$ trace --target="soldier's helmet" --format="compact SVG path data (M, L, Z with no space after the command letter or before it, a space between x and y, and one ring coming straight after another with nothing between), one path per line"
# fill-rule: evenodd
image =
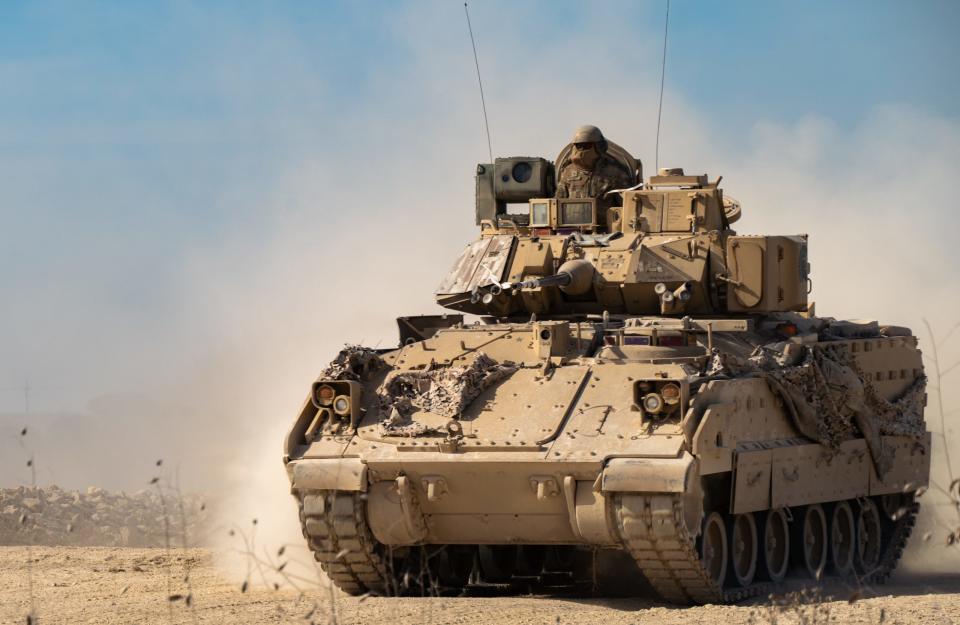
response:
M592 125L585 125L580 127L576 130L571 142L575 144L580 143L604 143L605 139L600 129Z
M606 140L599 128L592 125L585 125L580 127L576 130L570 143L575 145L578 144L596 144L597 148L602 152L606 149Z

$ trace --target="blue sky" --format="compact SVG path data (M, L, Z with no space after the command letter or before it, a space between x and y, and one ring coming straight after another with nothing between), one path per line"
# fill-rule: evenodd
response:
M960 5L954 2L782 2L678 2L673 3L673 47L669 49L671 85L698 99L710 100L720 90L724 95L712 112L738 133L754 118L789 119L812 113L830 117L842 124L852 124L877 101L906 103L953 117L959 113L956 64L960 56L960 44L949 34L960 22Z
M344 338L385 340L393 315L430 310L432 288L461 245L472 236L472 169L487 153L462 2L413 3L177 2L4 2L0 9L0 285L6 299L0 314L0 387L34 381L37 405L48 410L83 410L88 400L104 393L156 392L155 384L179 385L247 341L285 345L269 358L303 361L300 377L317 368ZM948 161L957 154L960 4L952 2L676 2L672 4L661 160L727 174L731 191L772 207L784 194L755 182L788 170L797 189L818 181L824 206L849 184L835 172L866 162L884 176L893 165L931 169L942 180L956 171ZM471 7L497 153L555 153L579 123L597 122L651 166L665 3L496 2L474 2ZM910 254L895 265L921 275L950 248L947 232L958 217L931 209L912 225L931 256ZM394 311L361 289L361 312L325 307L324 289L348 271L408 308ZM795 228L784 213L756 206L751 229ZM427 216L434 228L427 234L412 225L410 213ZM0 412L18 410L16 394L0 395ZM851 214L892 213L895 206L878 203ZM828 278L820 282L828 296L844 289ZM297 336L308 336L312 352L297 351ZM416 284L394 298L391 288L409 280ZM344 259L360 257L358 266L344 268ZM864 266L886 261L867 254ZM852 179L869 179L866 168Z

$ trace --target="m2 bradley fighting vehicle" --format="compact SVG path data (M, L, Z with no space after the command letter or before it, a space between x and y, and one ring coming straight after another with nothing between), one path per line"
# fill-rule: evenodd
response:
M593 127L584 127L553 163L542 158L503 158L477 167L477 240L468 245L436 292L438 304L480 317L472 323L459 314L400 318L401 345L388 351L349 346L321 373L285 441L285 462L308 544L332 581L349 594L447 592L484 584L563 586L589 585L604 594L607 566L621 565L617 579L634 593L649 588L671 603L719 603L770 592L787 579L841 576L876 582L892 573L910 535L918 508L915 495L928 481L931 441L923 421L925 378L916 339L906 328L816 317L807 299L810 284L806 236L744 236L731 229L741 207L705 176L668 168L645 180L639 162Z

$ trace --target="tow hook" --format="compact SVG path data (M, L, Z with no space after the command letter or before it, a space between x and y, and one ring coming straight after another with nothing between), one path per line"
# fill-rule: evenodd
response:
M538 500L544 500L550 497L555 497L559 495L559 489L556 480L550 476L532 476L530 479L531 486L536 494Z

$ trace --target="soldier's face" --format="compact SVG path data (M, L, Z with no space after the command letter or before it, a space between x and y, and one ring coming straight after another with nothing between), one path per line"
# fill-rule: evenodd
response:
M570 159L576 166L586 169L592 169L596 163L600 156L595 143L575 143L572 147Z

